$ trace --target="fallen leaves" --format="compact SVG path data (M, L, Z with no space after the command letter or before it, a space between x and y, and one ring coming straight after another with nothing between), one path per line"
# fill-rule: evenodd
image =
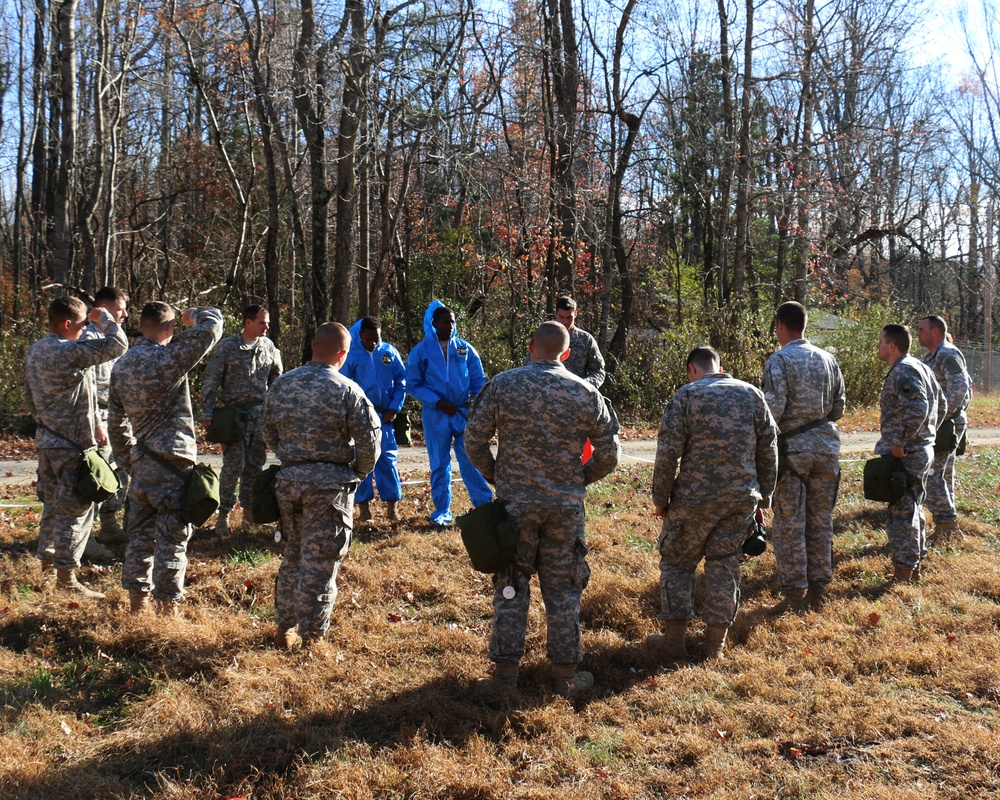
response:
M878 625L882 617L876 612L871 612L868 618L871 625Z

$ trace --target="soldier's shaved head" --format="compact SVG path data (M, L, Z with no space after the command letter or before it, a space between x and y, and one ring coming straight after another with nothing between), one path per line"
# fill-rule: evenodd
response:
M569 348L569 333L565 326L557 322L549 321L539 325L532 337L535 358L546 360L559 360L560 356Z
M319 326L316 331L312 343L313 359L336 365L349 348L350 344L350 333L343 325L333 322L328 322Z
M687 361L688 366L694 365L704 372L709 373L719 372L720 366L720 358L718 352L713 348L709 346L702 346L694 349L689 353Z

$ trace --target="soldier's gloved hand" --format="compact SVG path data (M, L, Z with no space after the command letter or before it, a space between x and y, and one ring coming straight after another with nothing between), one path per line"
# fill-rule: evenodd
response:
M450 416L456 414L459 410L459 408L447 400L440 400L435 404L435 408L442 411Z

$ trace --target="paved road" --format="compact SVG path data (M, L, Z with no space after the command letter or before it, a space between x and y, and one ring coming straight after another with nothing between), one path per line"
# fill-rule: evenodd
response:
M30 482L35 478L37 463L34 459L13 461L0 461L0 485ZM846 434L842 437L842 454L846 457L860 457L872 451L879 437L877 433L866 432ZM652 438L623 441L624 462L652 463L655 456L656 441ZM426 448L420 447L401 448L399 454L399 465L402 470L426 469L428 464ZM1000 446L1000 428L972 428L969 435L972 446ZM222 461L221 456L210 455L200 457L220 469Z

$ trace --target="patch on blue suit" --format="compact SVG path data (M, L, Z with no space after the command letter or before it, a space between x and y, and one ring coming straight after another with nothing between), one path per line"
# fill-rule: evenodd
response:
M381 360L383 364L387 365L391 365L393 361L391 354L387 353L384 353Z
M461 356L465 356L469 353L468 347L463 345L464 346L457 346L456 351L457 355Z

